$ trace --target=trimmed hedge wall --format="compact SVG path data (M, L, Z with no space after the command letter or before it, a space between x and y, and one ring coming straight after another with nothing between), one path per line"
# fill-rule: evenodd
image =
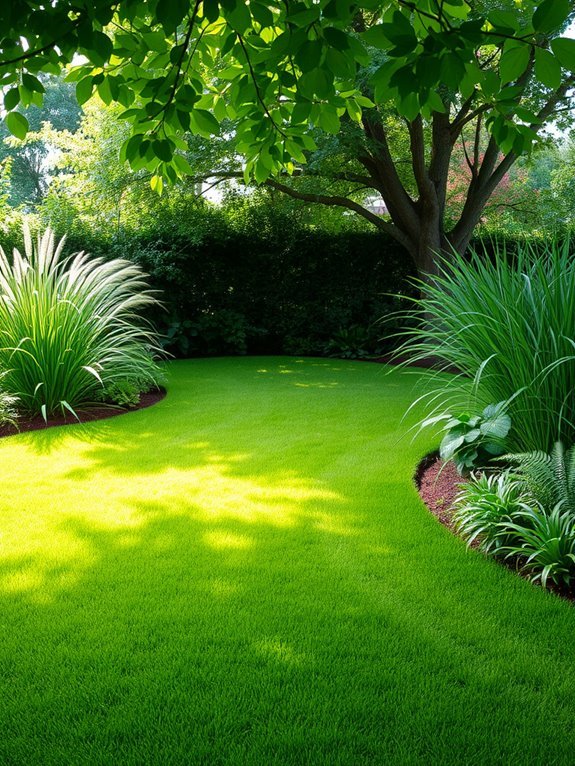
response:
M283 244L244 233L225 230L196 242L185 238L132 240L123 254L138 262L150 275L153 286L162 291L165 310L153 318L167 338L167 350L178 356L256 353L329 354L355 357L384 352L390 347L391 328L379 322L398 307L398 300L390 296L405 291L411 273L409 261L400 247L377 234L351 233L330 234L310 231L290 232Z

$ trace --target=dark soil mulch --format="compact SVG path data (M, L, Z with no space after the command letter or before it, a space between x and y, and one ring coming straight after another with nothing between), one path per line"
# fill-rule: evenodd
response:
M109 405L105 405L77 411L79 421L83 423L110 418L152 406L163 399L166 394L165 389L161 388L141 395L139 404L133 407L127 408ZM77 424L78 420L69 414L50 417L46 423L40 414L31 418L20 418L17 422L17 427L6 425L0 426L0 438L23 432L38 430L43 430L50 427Z
M415 477L415 482L420 495L428 508L444 526L455 532L453 521L454 503L456 497L464 480L457 471L453 462L443 462L436 451L423 459L419 465Z

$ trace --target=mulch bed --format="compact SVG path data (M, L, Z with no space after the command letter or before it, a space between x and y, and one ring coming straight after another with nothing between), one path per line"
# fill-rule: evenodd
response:
M426 505L433 515L445 526L455 533L455 529L453 521L454 503L456 497L464 480L457 471L453 462L444 462L439 458L439 454L435 452L423 459L417 469L414 479L420 495Z
M83 423L110 418L152 406L163 399L166 394L165 389L161 388L141 395L139 404L128 408L113 406L100 406L77 411L79 421ZM46 423L42 416L38 415L31 418L22 418L17 420L17 427L6 425L0 426L0 438L24 432L46 429L50 427L79 424L77 420L70 414L50 417Z

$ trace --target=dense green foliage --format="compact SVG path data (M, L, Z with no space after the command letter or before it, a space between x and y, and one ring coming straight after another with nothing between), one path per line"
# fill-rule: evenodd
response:
M541 87L556 91L575 68L575 46L571 39L558 37L572 11L567 1L524 2L519 12L471 6L462 0L437 5L428 0L344 3L305 0L295 7L255 0L248 5L237 0L134 3L127 0L72 3L58 0L39 10L34 4L7 5L0 14L0 45L7 127L17 136L26 135L27 119L13 110L20 104L37 103L45 89L36 74L57 71L80 51L89 60L75 69L79 102L87 101L95 89L106 103L116 102L125 107L124 118L134 126L124 153L134 167L147 166L155 175L157 187L163 175L172 180L191 170L178 151L183 130L208 135L219 132L219 122L227 116L238 120L239 144L247 158L246 175L263 181L273 171L305 159L303 153L314 145L307 131L310 123L337 134L343 113L360 123L363 109L374 106L356 84L356 67L370 63L366 45L384 52L370 76L376 104L392 99L399 114L411 122L422 113L427 119L457 103L456 95L441 97L437 92L450 87L464 100L472 97L475 107L489 112L487 121L503 150L521 153L534 140L538 115L519 103L534 68ZM486 67L476 53L485 48L499 66Z
M437 253L464 253L490 199L520 155L531 152L546 124L570 109L575 67L575 42L563 34L574 13L568 0L502 0L496 4L421 0L363 0L354 3L331 0L303 0L295 5L257 0L248 4L237 0L141 0L57 0L42 7L25 2L0 10L0 67L6 126L18 139L25 136L29 123L21 108L42 101L44 86L40 75L75 63L68 75L82 104L95 95L114 108L125 129L120 156L160 194L167 181L210 175L214 169L189 161L190 135L234 144L222 174L265 185L307 202L333 205L355 212L400 243L422 276L436 273ZM375 214L366 200L366 190L386 202L386 216ZM453 159L459 154L463 185L453 184ZM455 216L448 199L458 199Z
M489 261L475 253L469 261L458 257L442 274L417 304L427 317L427 324L411 331L411 350L416 357L438 356L445 364L456 368L474 382L470 401L461 402L461 386L442 383L434 401L440 413L471 409L476 412L491 402L505 402L513 426L507 438L508 451L550 450L557 439L569 445L575 443L575 340L575 264L568 241L562 244L551 242L538 252L526 245L518 247L513 259L500 250L499 257ZM450 400L451 394L460 401L457 407Z
M522 471L518 478L508 471L498 475L473 477L458 495L454 520L457 530L471 544L475 543L483 552L505 560L513 560L518 568L533 581L546 586L549 581L569 591L575 578L575 515L572 503L573 475L565 476L564 454L560 445L555 450L553 457L537 453L521 455ZM540 483L544 475L552 480L552 490Z
M456 499L456 509L453 519L457 530L467 541L470 546L474 544L485 554L503 557L513 539L508 524L513 522L524 508L524 493L521 484L512 478L508 472L488 475L484 473L473 475L468 482L464 484Z
M17 397L19 412L41 414L45 418L56 412L75 414L77 407L115 398L107 395L107 388L127 380L140 384L140 390L149 388L157 382L158 372L151 355L156 338L140 316L142 310L155 303L140 269L127 261L91 259L81 253L62 259L64 240L55 248L54 233L49 230L33 244L29 231L25 230L25 256L15 250L11 260L0 247L0 369L2 373L2 386L6 393Z
M545 507L551 507L560 504L575 517L575 447L566 450L562 442L556 442L551 454L540 451L528 453L505 455L505 459L514 465L514 471L528 493Z
M251 352L348 355L361 356L361 350L372 354L391 349L394 324L381 322L397 308L397 301L388 294L404 290L406 275L400 249L380 235L364 233L333 234L289 228L285 226L268 233L257 227L242 232L227 224L218 229L196 233L194 239L174 237L131 242L126 253L149 273L153 285L163 290L166 312L154 312L156 325L168 336L168 350L184 356ZM361 336L350 337L356 324L365 329Z
M394 295L410 290L407 280L411 274L400 247L386 236L363 230L347 217L318 219L320 226L314 225L314 217L292 205L279 204L265 195L249 198L233 195L219 208L198 200L190 189L171 190L158 199L148 188L136 185L132 195L125 194L119 217L110 207L99 210L91 195L73 198L52 191L37 215L43 221L51 220L58 232L68 231L68 246L70 250L85 249L95 257L126 258L142 267L149 277L152 288L160 291L162 307L151 308L147 314L163 337L166 350L177 356L259 353L302 353L356 358L388 351L394 343L391 337L397 328L390 316L400 305ZM4 240L16 246L20 237L20 217L13 213Z
M10 670L0 675L0 762L30 766L180 764L263 766L372 766L570 764L575 746L574 608L467 549L429 516L410 479L419 456L433 445L430 437L411 445L400 419L412 395L402 373L366 363L270 357L196 360L168 365L168 398L154 407L102 422L26 434L0 441L4 504L0 518L1 666Z
M12 206L23 204L28 208L42 200L47 191L50 180L50 158L55 148L50 135L55 131L61 134L70 144L70 134L76 130L80 123L81 110L75 98L73 86L59 77L43 77L42 81L45 91L42 108L32 104L26 112L30 130L24 143L12 137L4 122L0 123L0 154L1 174L9 183L9 201Z

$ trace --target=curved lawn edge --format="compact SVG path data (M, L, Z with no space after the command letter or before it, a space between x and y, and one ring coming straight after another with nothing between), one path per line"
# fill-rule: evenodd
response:
M45 430L56 427L76 425L83 425L90 422L108 419L128 414L151 407L163 400L167 394L167 390L160 386L158 389L141 395L138 405L128 408L107 405L78 411L79 419L64 415L49 419L47 423L41 415L24 420L18 420L16 426L8 424L0 426L0 439L7 437L38 430Z

